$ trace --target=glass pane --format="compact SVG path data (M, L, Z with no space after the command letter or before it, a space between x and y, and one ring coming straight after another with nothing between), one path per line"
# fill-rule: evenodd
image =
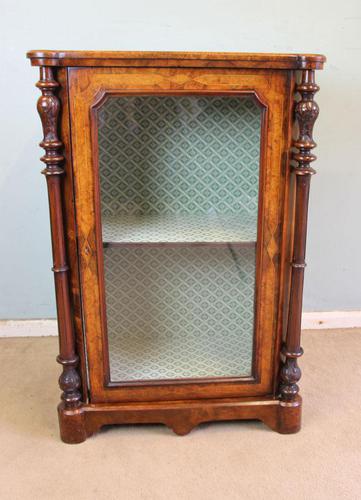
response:
M257 228L261 111L251 97L205 96L124 96L109 98L100 108L98 118L99 164L108 337L111 381L116 381L209 377L250 376L252 372L254 324L255 259Z

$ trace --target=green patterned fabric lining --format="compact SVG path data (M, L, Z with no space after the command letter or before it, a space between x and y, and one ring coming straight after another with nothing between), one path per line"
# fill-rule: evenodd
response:
M223 214L243 212L257 214L261 111L251 98L186 96L179 97L140 96L111 98L104 103L99 112L99 158L101 182L102 215L135 215L168 213L205 214L219 213Z
M234 248L230 247L146 248L129 249L125 248L104 248L106 297L108 324L108 335L110 359L110 373L112 381L163 379L222 376L251 376L252 365L254 300L255 247Z
M250 97L186 96L110 97L99 110L99 169L101 192L101 205L104 241L142 243L141 248L111 247L104 248L105 281L111 381L221 376L250 376L252 367L255 266L255 246L232 247L231 242L251 242L256 240L258 199L261 111ZM226 242L222 247L144 247L145 242L189 242Z

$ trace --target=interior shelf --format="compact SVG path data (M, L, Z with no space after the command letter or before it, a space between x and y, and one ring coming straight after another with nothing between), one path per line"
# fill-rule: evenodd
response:
M187 244L254 244L256 240L257 224L256 216L248 214L239 214L223 215L213 214L207 215L171 214L169 215L145 215L135 216L131 215L121 216L103 216L102 222L103 240L104 246L115 245L160 244L173 244L178 245Z

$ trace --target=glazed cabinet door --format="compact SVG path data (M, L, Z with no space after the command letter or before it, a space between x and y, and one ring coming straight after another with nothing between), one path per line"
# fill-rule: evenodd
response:
M76 220L80 260L80 277L90 402L142 401L270 395L274 393L282 324L287 238L287 197L291 78L288 71L146 68L69 68L68 73Z

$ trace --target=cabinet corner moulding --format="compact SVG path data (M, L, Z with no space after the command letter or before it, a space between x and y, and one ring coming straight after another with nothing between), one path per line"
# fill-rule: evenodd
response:
M107 424L162 423L181 436L203 421L257 419L279 433L294 433L300 429L302 400L299 392L301 344L301 321L309 188L315 157L313 127L320 111L314 97L319 88L315 80L315 71L324 68L325 56L314 54L284 54L157 52L29 51L26 57L40 69L38 110L43 128L42 157L49 198L54 274L58 321L61 400L58 409L61 440L78 444Z

